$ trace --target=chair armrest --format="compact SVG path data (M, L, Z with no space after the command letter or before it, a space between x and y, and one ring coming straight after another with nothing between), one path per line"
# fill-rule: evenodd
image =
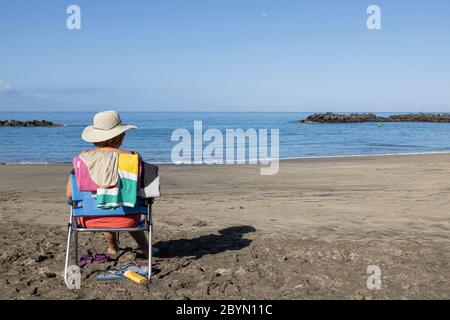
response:
M67 204L73 208L77 208L78 207L78 203L82 201L80 200L74 200L71 198L70 197L67 201Z
M154 202L154 198L145 198L144 200L144 204L147 205L152 205Z

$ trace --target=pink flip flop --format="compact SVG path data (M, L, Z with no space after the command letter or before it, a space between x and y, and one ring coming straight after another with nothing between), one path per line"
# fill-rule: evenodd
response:
M88 264L92 264L94 260L95 259L91 256L93 255L85 255L87 256L82 256L79 261L79 266L83 266Z
M106 254L102 253L103 254L95 254L94 259L95 262L100 263L105 263L109 261L109 257Z

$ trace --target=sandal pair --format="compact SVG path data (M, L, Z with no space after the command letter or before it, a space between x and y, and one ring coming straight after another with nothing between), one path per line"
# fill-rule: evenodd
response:
M90 255L82 256L79 261L79 266L83 266L89 264L91 264L95 262L100 263L104 263L108 262L109 258L107 255L102 253L103 254L95 254L94 256Z

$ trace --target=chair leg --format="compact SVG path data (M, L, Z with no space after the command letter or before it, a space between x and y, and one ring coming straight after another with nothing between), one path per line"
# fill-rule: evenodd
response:
M72 231L72 227L73 226L69 225L68 230L67 242L66 249L65 265L64 274L64 281L67 286L69 286L68 281L67 279L70 253L70 247Z
M152 230L151 225L149 229L148 227L148 283L151 283L152 267Z
M78 266L79 265L78 252L78 233L76 230L74 233L74 264Z

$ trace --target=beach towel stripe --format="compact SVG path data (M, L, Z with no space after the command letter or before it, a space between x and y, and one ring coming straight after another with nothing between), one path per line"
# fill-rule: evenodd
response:
M119 188L115 187L114 188L110 188L106 189L100 188L97 189L97 195L114 196L118 196L119 192Z
M137 181L138 177L138 175L137 173L133 173L122 169L119 169L118 171L120 179L127 179L135 181Z
M137 154L119 154L118 163L118 169L119 181L117 187L105 189L98 188L96 202L98 208L109 209L116 208L120 206L135 207L137 200L139 164L139 158Z

